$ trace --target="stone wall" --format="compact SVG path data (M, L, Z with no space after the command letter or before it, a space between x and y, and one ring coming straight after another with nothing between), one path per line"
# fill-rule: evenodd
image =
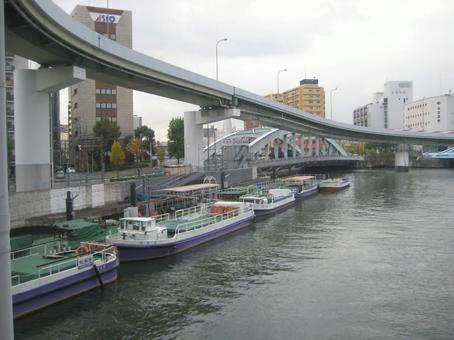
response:
M66 192L71 190L72 196L78 195L74 200L74 209L75 211L87 208L92 208L102 206L106 204L118 202L121 198L121 183L105 183L67 188L43 190L27 192L11 192L9 196L11 223L11 228L16 228L25 226L27 219L34 217L60 213L64 213L66 208Z

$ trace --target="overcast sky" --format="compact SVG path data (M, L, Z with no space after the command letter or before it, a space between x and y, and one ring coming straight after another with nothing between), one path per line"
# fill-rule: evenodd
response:
M339 90L333 93L333 120L352 123L352 109L370 102L373 92L383 91L383 83L389 80L413 80L414 99L438 95L454 88L454 32L453 27L454 1L450 0L384 0L380 1L358 0L284 0L277 1L261 0L245 0L109 0L109 7L133 11L133 48L143 53L209 77L215 77L215 41L226 37L230 40L219 45L219 79L229 84L263 95L276 91L276 72L286 67L288 71L280 74L280 91L298 86L300 79L317 77L327 93L326 110L329 117L329 91L337 86ZM134 92L134 113L143 116L143 122L156 130L158 139L165 140L168 121L172 118L196 107L190 105L142 93ZM108 1L88 0L55 0L68 14L78 4L105 7Z

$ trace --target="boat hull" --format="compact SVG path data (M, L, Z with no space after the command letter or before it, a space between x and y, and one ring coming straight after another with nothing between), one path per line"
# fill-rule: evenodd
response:
M319 187L319 191L323 193L332 193L337 192L344 189L348 188L350 185L350 183L346 183L346 184L339 186L331 186Z
M268 215L273 214L279 211L287 208L291 206L295 203L295 196L288 198L281 200L283 201L276 202L276 204L267 208L258 208L254 207L254 211L256 216L259 217L267 216Z
M175 240L171 239L168 242L161 244L156 243L152 244L137 244L139 243L123 245L119 242L114 242L119 252L120 262L127 262L140 261L160 258L176 254L225 235L250 225L254 219L254 214L247 215L247 217L233 221L219 228L213 229L200 234L188 237L176 238ZM180 233L179 235L183 235L190 232Z
M52 280L48 277L44 277L35 281L50 281L45 283L30 284L31 288L15 293L13 288L13 314L15 319L19 318L44 308L101 286L100 279L103 285L113 282L117 279L117 268L119 264L118 257L114 260L98 266L99 278L97 275L95 269L91 267L71 275L60 278L56 280Z
M299 192L296 192L295 195L295 199L304 199L312 196L318 193L319 190L317 186L313 186L315 187Z

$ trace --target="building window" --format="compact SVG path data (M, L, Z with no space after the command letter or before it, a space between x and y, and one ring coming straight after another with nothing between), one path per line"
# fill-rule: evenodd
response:
M112 108L115 109L117 108L117 104L116 103L112 103Z
M78 103L76 103L78 102L74 103L74 109L77 109L78 107Z
M101 108L101 103L96 103L96 108Z
M78 89L76 88L74 88L73 95L77 95L78 91Z
M101 89L97 88L96 87L96 92L95 90L96 94L100 94L101 93Z
M106 94L106 89L101 89L101 94Z
M108 109L112 108L112 104L110 103L106 103L106 108Z

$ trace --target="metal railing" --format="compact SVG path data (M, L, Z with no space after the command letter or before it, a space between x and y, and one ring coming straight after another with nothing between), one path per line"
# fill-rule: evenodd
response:
M45 255L50 254L52 249L53 250L60 249L62 244L60 241L55 241L47 243L46 243L31 247L17 250L10 253L10 258L11 260L15 260L21 258L28 257L36 254L39 255ZM51 247L51 250L47 249Z
M80 264L81 264L80 259L83 259L87 257L90 257L89 265L93 264L96 260L100 259L104 264L108 260L108 256L116 253L116 249L114 246L110 246L104 249L96 251L87 255L81 256L82 257L76 256L72 257L64 261L60 261L38 269L37 272L25 274L18 274L11 277L12 286L16 286L16 285L44 277L54 274L73 269L77 267L81 267Z
M170 219L170 214L168 213L163 214L154 216L150 216L155 220L156 223L163 223L161 222L166 221Z
M248 205L245 207L233 210L226 213L216 215L195 221L191 221L187 222L177 225L173 239L177 238L180 232L185 232L197 229L211 225L215 223L230 219L237 216L242 213L252 210L252 206Z
M175 211L175 219L182 218L182 217L192 215L198 213L202 213L206 211L207 210L207 206L199 205L198 206L182 209Z

